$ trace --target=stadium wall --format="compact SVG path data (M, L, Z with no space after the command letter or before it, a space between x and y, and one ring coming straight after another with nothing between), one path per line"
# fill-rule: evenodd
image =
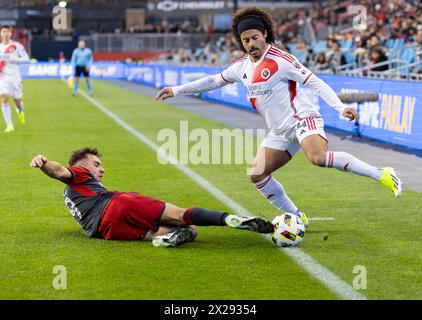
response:
M422 151L422 82L414 82L383 80L364 78L356 78L333 75L317 75L332 87L336 93L361 92L379 92L379 101L360 104L351 104L359 110L360 122L359 132L362 136ZM92 67L90 73L93 78L110 79L124 79L155 87L172 86L188 82L210 74L215 74L221 72L222 68L204 67L186 67L143 64L136 64L97 62ZM223 87L219 89L201 94L201 98L224 103L249 110L254 111L248 99L246 90L242 84L234 83ZM22 65L22 77L31 78L68 77L72 75L72 66L68 63L33 63ZM345 120L333 109L306 87L301 87L302 94L306 94L313 103L318 106L327 126L353 133L356 129L354 123Z

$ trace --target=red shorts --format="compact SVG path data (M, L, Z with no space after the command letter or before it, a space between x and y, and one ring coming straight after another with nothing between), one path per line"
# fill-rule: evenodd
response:
M105 240L142 240L149 230L157 231L159 226L158 224L165 207L165 202L160 200L134 193L121 193L112 199L106 207L101 217L99 229L99 233Z

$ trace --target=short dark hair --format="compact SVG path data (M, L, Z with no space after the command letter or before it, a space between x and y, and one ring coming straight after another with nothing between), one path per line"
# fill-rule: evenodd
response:
M12 28L12 26L8 25L2 25L0 28L0 30L4 29L8 29L11 30Z
M246 18L251 17L249 16L255 17L259 19L264 23L265 29L267 32L266 43L274 43L277 37L275 31L275 23L271 15L262 9L257 7L248 7L246 8L240 9L236 11L233 17L232 26L232 31L242 51L246 52L246 49L244 48L240 38L240 34L238 34L237 29L239 23Z
M93 147L83 147L72 152L72 153L68 162L70 166L74 165L79 161L85 158L86 158L87 155L95 155L93 156L101 157L101 155L97 148Z

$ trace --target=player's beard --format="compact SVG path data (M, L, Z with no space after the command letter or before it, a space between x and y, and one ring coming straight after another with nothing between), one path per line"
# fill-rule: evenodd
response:
M262 55L262 50L256 47L254 47L248 52L251 57L256 61L257 60L259 60Z

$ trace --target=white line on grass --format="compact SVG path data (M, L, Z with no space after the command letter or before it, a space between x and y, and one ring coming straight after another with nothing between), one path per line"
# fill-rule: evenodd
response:
M194 181L210 193L216 198L237 213L241 215L252 216L250 212L225 194L219 189L204 178L185 165L180 163L174 158L163 153L159 146L124 121L97 101L89 96L85 92L80 91L81 95L118 124L156 152L160 152L162 156L172 163L176 162L175 166L187 175ZM288 255L315 278L325 285L329 289L339 298L349 300L366 300L365 296L355 290L348 284L334 274L329 270L322 266L315 260L298 248L293 248L289 249L282 249L280 250ZM265 237L271 241L269 235L265 235Z

